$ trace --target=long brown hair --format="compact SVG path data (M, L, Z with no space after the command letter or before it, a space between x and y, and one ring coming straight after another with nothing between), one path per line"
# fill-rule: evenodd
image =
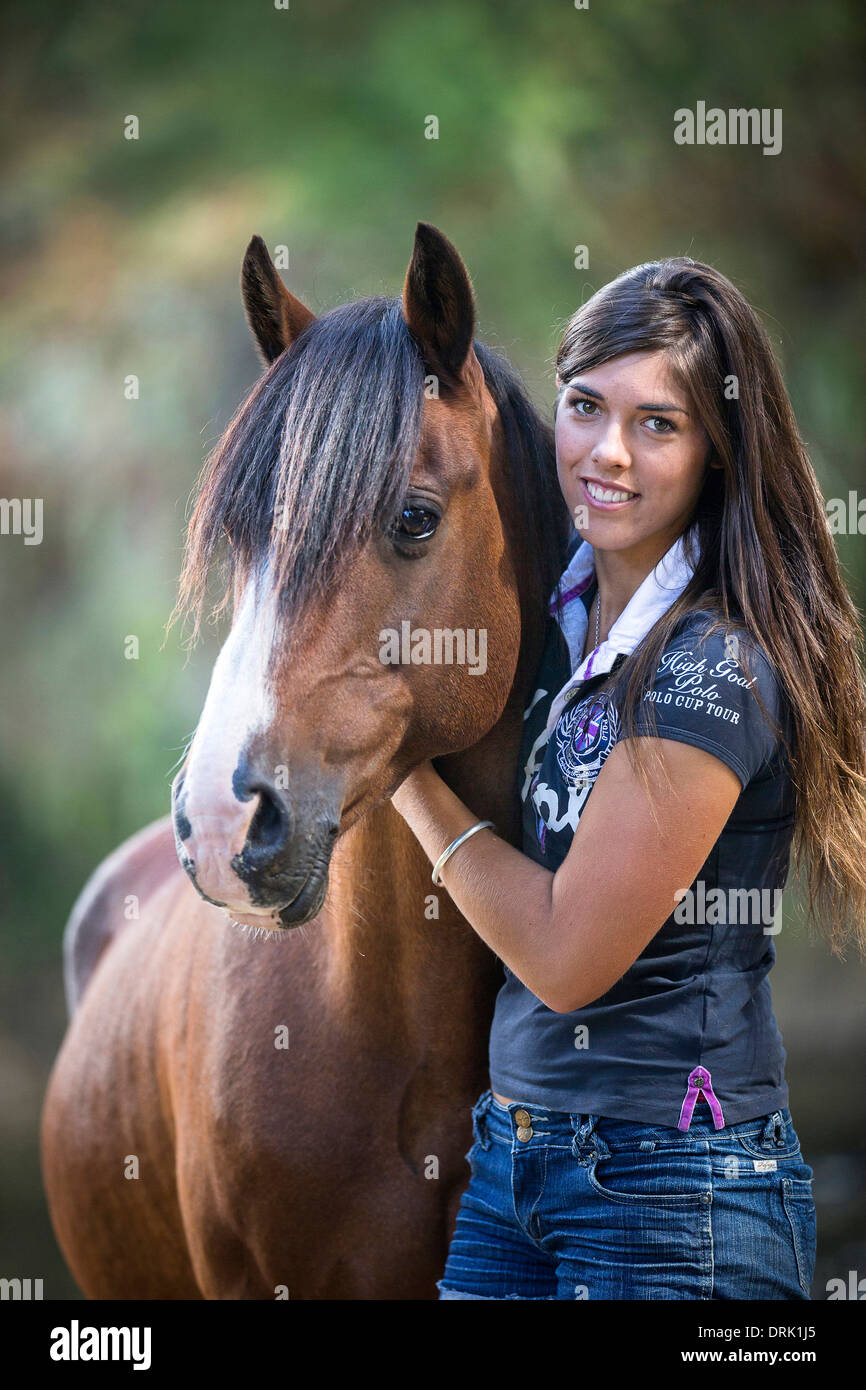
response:
M807 881L809 913L838 957L849 939L866 953L866 687L863 675L863 642L859 616L844 581L827 519L822 495L765 329L742 293L718 270L686 256L641 263L599 290L568 322L555 361L563 386L581 372L633 351L664 351L675 381L691 396L721 468L707 469L705 485L682 542L695 571L687 587L619 670L614 682L625 735L635 734L639 701L676 626L688 613L710 609L722 626L741 628L760 646L773 667L791 715L786 744L796 798L793 864ZM631 741L630 751L646 782L640 746Z

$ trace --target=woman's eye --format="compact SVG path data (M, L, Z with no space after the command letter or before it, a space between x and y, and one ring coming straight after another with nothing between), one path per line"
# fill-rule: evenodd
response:
M654 428L652 432L662 433L671 432L675 432L676 426L664 417L649 417L647 423L654 425L661 425L660 429Z
M596 403L586 398L577 398L572 404L576 412L585 416L589 415L591 411L597 411L598 407ZM590 409L581 409L585 407Z
M401 510L392 530L397 539L416 541L429 539L435 533L440 519L438 513L427 507L419 505L407 505Z

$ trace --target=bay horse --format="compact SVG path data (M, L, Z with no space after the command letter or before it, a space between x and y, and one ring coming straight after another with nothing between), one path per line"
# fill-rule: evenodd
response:
M233 623L217 659L200 721L172 789L172 813L124 843L95 872L75 905L63 939L70 1024L49 1080L42 1118L43 1179L59 1244L82 1291L95 1299L434 1299L465 1181L471 1103L487 1085L487 1038L502 965L430 879L430 863L389 799L410 769L428 756L470 809L519 846L517 757L525 704L541 653L548 597L563 567L570 523L557 485L552 435L506 362L476 340L472 284L458 252L437 228L419 222L401 297L359 299L317 317L284 286L261 239L252 238L241 271L243 306L266 368L204 468L190 525L178 610L200 617L209 574L227 560L223 608L233 603ZM486 670L447 661L383 661L382 632L411 628L487 631Z

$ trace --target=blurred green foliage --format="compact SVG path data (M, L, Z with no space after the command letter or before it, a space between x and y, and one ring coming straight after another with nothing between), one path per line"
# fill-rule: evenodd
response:
M75 894L98 861L125 836L167 810L170 774L201 709L214 643L185 660L176 631L162 644L179 568L186 502L204 455L259 371L241 314L236 276L250 234L290 248L289 286L319 312L360 293L399 292L418 217L437 223L460 248L475 279L482 336L512 357L544 409L553 401L551 361L563 323L584 298L622 269L661 254L687 253L720 266L764 314L826 496L863 485L858 401L862 392L864 114L858 80L864 25L859 0L640 0L593 0L585 11L564 0L446 0L433 6L401 0L293 0L286 11L265 0L163 0L123 7L83 0L63 6L37 0L5 9L3 57L3 306L0 496L44 497L46 537L40 547L0 538L3 655L0 677L0 880L4 917L0 954L11 995L25 987L43 1002L40 1018L12 1010L30 1051L47 1065L60 1033L59 935ZM696 104L783 108L784 151L769 158L757 147L675 146L674 110ZM839 537L839 548L861 607L866 579L863 537ZM574 246L589 246L589 270L574 270ZM812 950L800 957L797 977L815 976ZM124 118L139 117L140 139L124 140ZM124 659L124 638L138 635L140 659ZM127 375L140 377L140 399L124 399ZM439 140L424 139L426 116L439 117Z
M290 249L289 283L319 311L359 293L399 290L417 217L438 223L461 248L476 281L481 333L512 356L543 406L552 399L550 362L562 324L581 300L628 264L682 251L719 264L764 312L827 495L855 486L861 441L856 419L862 363L855 357L864 302L858 246L863 188L856 54L863 27L856 3L621 1L580 11L565 3L357 3L293 0L289 10L228 0L118 8L87 2L62 8L38 2L9 12L4 65L6 190L2 214L5 289L2 494L45 497L46 536L39 548L5 537L0 570L8 634L2 684L4 894L13 918L28 914L28 933L6 940L5 951L55 955L59 922L88 867L121 836L166 809L169 770L200 709L207 657L183 670L175 638L160 648L178 569L186 500L202 458L257 370L237 299L238 260L253 230ZM699 101L783 108L784 151L768 158L756 147L675 146L673 111ZM861 537L839 540L859 600L865 576ZM123 637L139 635L140 660L123 659ZM574 270L574 246L589 246L590 270ZM140 400L124 399L123 379L140 377ZM139 117L140 139L124 139L126 115ZM33 873L51 862L34 909ZM425 139L425 116L439 117L439 139Z

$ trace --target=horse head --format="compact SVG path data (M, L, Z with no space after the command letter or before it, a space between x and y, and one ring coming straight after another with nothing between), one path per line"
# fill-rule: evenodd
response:
M337 837L392 794L413 765L475 746L498 722L512 693L526 624L541 625L551 579L558 577L567 524L556 485L551 439L506 363L474 340L475 312L471 282L458 252L440 232L424 223L418 226L401 298L360 298L318 317L285 288L261 239L252 239L240 279L245 312L266 368L205 467L190 527L181 597L200 610L206 577L223 543L227 543L234 622L215 664L201 718L171 795L178 856L200 894L241 923L271 928L294 927L318 915L325 898L332 850Z

